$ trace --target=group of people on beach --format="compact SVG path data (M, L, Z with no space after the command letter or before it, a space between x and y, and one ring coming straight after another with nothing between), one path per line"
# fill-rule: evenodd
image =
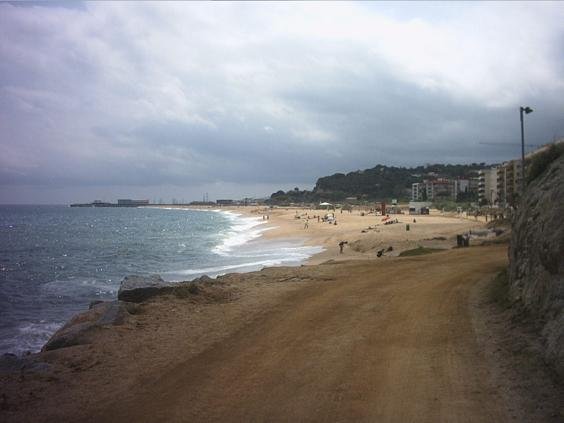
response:
M311 218L308 213L304 218L303 214L301 217L296 211L295 219L304 219L304 229L308 229L309 227L309 220L312 219L317 219L318 224L319 223L323 222L324 223L328 223L333 225L337 225L337 220L334 215L335 214L328 214L323 217L319 215L313 215Z

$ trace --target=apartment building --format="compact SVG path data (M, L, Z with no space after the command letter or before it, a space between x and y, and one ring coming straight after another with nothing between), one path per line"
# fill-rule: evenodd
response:
M484 205L495 206L498 202L498 167L494 167L489 169L484 169L479 171L478 182L478 192L479 204Z

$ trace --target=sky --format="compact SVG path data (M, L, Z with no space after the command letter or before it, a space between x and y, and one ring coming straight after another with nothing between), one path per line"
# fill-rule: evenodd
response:
M210 200L222 198L265 197L280 189L312 189L318 177L381 165L410 166L432 163L494 163L520 157L519 106L533 107L525 122L527 144L543 144L564 136L564 3L518 2L435 3L303 2L280 3L114 2L54 2L50 3L0 3L0 203L62 204L121 198L200 200L207 191Z

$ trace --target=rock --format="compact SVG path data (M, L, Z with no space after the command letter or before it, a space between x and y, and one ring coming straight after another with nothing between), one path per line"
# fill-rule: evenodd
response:
M93 300L95 301L91 301L89 305L89 309L91 309L95 306L99 304L105 302L102 300Z
M561 221L564 214L564 155L552 163L542 174L530 183L526 190L522 203L513 217L509 257L510 261L509 270L510 293L512 300L517 302L534 318L545 323L542 332L545 342L545 359L564 380L564 226Z
M100 310L100 315L96 322L96 324L100 326L111 325L120 325L124 323L126 319L129 314L133 314L129 305L130 303L119 301L113 301L109 302L104 302L95 306L93 309Z
M134 305L120 301L112 301L97 304L89 310L75 316L52 336L42 349L42 351L48 351L71 346L85 344L90 342L93 332L103 326L120 325L124 323L130 314L134 314L136 305Z
M163 295L171 293L173 285L165 282L159 275L143 276L131 275L125 277L121 283L118 293L118 300L129 302L138 303L145 301L150 298L159 295Z
M205 284L212 285L216 283L217 281L207 275L202 275L202 276L193 280L192 283Z

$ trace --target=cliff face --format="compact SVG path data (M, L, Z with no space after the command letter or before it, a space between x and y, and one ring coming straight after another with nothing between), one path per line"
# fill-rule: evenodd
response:
M513 300L518 300L531 316L543 323L542 334L546 343L545 359L564 380L564 155L561 155L536 179L528 185L524 199L524 204L517 211L514 217L512 236L509 252L510 265L509 270L510 294Z

